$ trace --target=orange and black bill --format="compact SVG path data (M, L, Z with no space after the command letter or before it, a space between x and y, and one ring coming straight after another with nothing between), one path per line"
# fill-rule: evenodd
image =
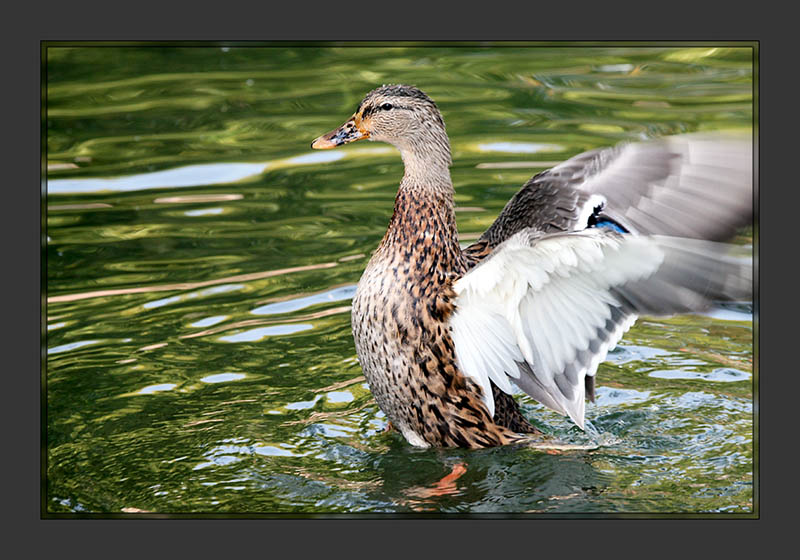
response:
M367 138L369 137L369 133L360 126L360 120L354 116L338 128L330 132L319 137L312 142L311 147L314 149L330 149L348 143Z

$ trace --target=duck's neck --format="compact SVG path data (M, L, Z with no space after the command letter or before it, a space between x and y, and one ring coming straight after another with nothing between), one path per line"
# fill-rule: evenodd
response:
M399 188L396 196L393 215L381 244L382 249L410 263L427 259L436 254L443 253L457 259L461 252L459 244L453 201L452 185L447 189L432 189L429 184L424 187L410 182L404 179Z
M452 163L449 141L442 122L442 127L431 124L419 131L411 138L393 142L399 150L405 166L404 182L415 184L431 183L437 185L447 185L452 192L452 183L450 177L449 168Z
M399 186L395 201L394 210L383 244L389 246L402 249L407 254L413 254L412 247L426 246L438 250L458 251L458 237L454 207L454 190L447 166L438 167L404 157L406 172Z
M396 141L392 142L399 150L404 163L405 171L396 196L394 212L382 244L406 252L420 244L436 249L458 252L459 248L454 208L454 190L450 174L451 156L448 138L443 127L431 126L415 134L412 140Z
M443 126L428 124L409 138L398 139L392 142L399 150L404 164L404 175L399 189L419 190L450 199L452 205L453 188L449 168L452 162L448 137Z

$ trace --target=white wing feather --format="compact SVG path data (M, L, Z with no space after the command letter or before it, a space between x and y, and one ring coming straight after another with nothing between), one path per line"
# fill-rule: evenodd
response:
M483 398L494 412L491 382L508 393L510 375L519 387L545 405L569 416L583 428L584 418L585 375L594 375L597 367L641 313L656 314L684 313L704 308L711 299L752 299L752 269L726 257L727 246L707 240L726 240L752 217L752 139L747 134L695 133L582 153L529 180L483 236L495 243L506 238L485 259L453 285L457 295L451 326L458 364L464 373L483 388ZM598 210L636 235L620 236L597 228L583 229ZM557 230L573 232L548 234L541 232ZM506 239L507 230L519 232ZM573 208L579 198L583 206Z
M456 308L450 320L457 361L462 371L482 388L484 401L493 415L494 407L490 381L507 393L512 393L508 376L520 379L520 362L527 362L539 385L557 411L568 415L582 428L584 423L584 376L594 374L598 365L633 322L630 316L624 317L622 328L615 326L610 340L600 342L597 348L589 350L590 344L611 318L612 307L621 305L610 291L612 287L643 278L653 273L661 264L663 255L657 245L644 237L620 236L597 230L532 238L535 234L526 230L515 235L498 247L491 256L455 283ZM578 352L592 352L576 372L574 365Z

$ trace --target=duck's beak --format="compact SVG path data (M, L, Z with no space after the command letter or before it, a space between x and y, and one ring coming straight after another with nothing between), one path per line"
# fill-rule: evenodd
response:
M315 139L310 146L314 149L328 149L359 140L369 138L369 132L363 128L361 120L354 115L352 118L336 129Z

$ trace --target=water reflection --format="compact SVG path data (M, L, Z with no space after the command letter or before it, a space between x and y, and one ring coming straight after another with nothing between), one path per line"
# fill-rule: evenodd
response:
M205 318L191 323L190 326L195 327L206 327L211 326L227 319L229 317L224 315L214 316Z
M271 336L278 336L292 334L306 330L312 329L314 325L308 324L287 324L285 325L277 325L265 327L261 327L241 332L236 334L219 337L218 340L225 342L256 342Z
M47 191L49 195L85 193L136 191L150 189L173 188L232 183L261 173L266 169L266 164L227 163L229 164L211 164L195 165L136 175L107 178L51 179L47 181Z
M206 383L219 383L244 379L247 375L240 373L221 373L219 374L215 374L203 377L199 381Z
M264 315L286 313L297 311L313 305L328 302L332 302L352 299L355 293L356 285L349 285L309 296L297 298L290 298L286 300L257 307L250 312L255 315Z
M543 144L516 142L494 142L490 143L483 143L476 146L477 150L483 152L527 153L552 152L564 151L565 147L551 144Z
M321 263L319 264L253 273L206 281L130 288L105 290L48 297L48 303L67 302L85 299L128 294L145 293L176 290L189 290L224 283L240 281L250 281L299 272L329 268L334 266L338 263Z
M710 372L690 371L681 369L663 370L652 371L648 375L652 377L667 379L690 379L720 382L734 382L745 381L751 378L750 373L728 368L718 368Z
M56 354L73 350L86 346L100 343L100 340L85 340L61 345L49 348L47 352L49 354Z
M170 383L160 384L147 386L139 390L136 394L150 394L158 392L169 391L175 388L178 384Z
M217 163L201 164L130 175L104 178L100 177L67 179L49 178L47 182L47 195L84 194L110 192L128 192L155 189L178 188L228 184L259 176L269 170L275 170L291 166L317 164L368 155L391 153L391 148L379 148L329 152L312 152L279 160L259 163ZM237 196L214 195L214 198L190 197L160 197L155 202L196 202L212 200L236 200ZM96 203L92 205L55 205L52 209L81 209L110 207L106 204Z

